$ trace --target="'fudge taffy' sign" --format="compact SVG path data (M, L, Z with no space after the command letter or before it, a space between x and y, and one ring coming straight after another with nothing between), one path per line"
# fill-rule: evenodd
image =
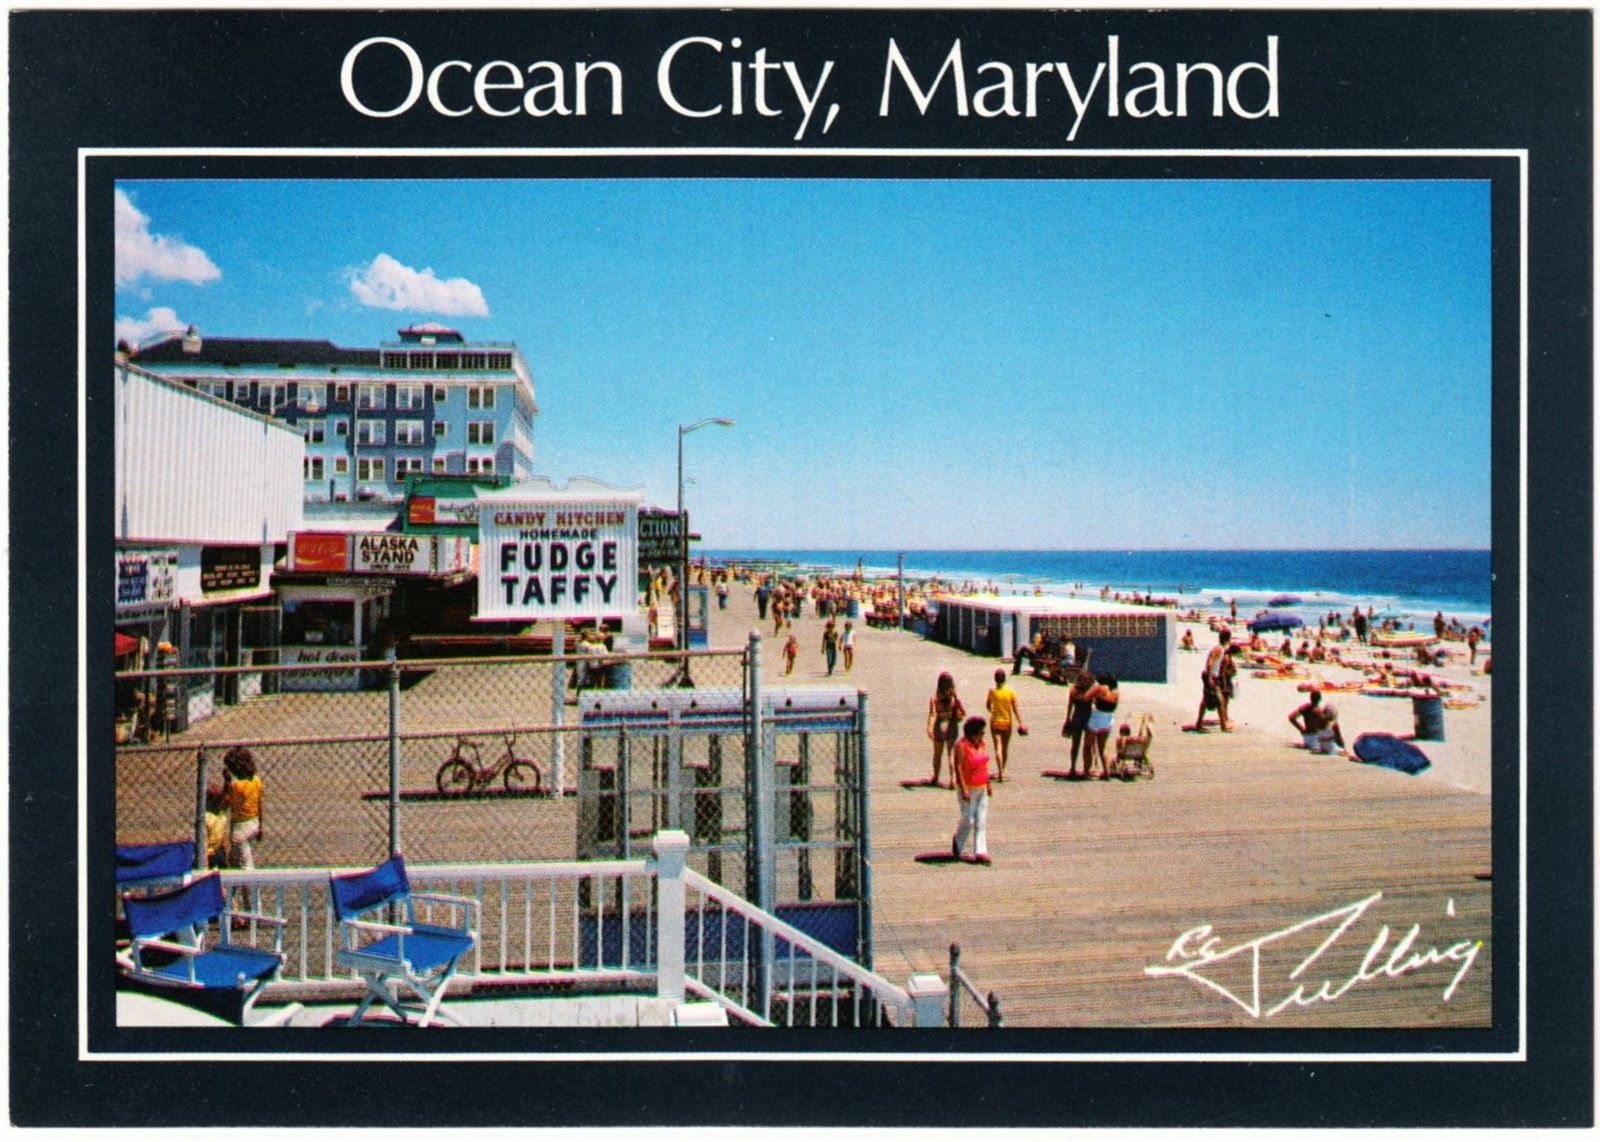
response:
M480 506L479 618L500 620L622 615L636 608L638 498L615 499L501 501Z

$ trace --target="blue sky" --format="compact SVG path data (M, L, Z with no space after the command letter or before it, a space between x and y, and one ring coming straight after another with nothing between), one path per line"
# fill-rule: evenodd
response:
M118 335L192 323L212 336L325 338L345 346L371 346L416 320L443 320L471 338L517 341L537 385L536 469L552 477L593 476L670 507L676 498L676 425L718 415L738 422L686 438L687 503L709 548L1157 548L1488 547L1491 388L1489 193L1486 182L899 180L761 180L295 181L141 181L118 184Z

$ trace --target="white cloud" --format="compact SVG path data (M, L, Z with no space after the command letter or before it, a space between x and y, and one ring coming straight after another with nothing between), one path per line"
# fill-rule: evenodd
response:
M118 341L126 341L136 349L144 338L160 333L182 332L186 327L186 323L180 320L175 310L169 307L151 307L143 318L118 316L114 325L115 336Z
M202 250L177 238L149 232L149 217L136 208L124 190L115 191L115 279L118 286L130 285L143 277L200 284L219 279L222 273Z
M381 309L418 311L442 315L488 316L489 310L481 290L477 285L463 278L440 280L430 267L419 271L404 265L386 253L379 253L366 268L350 271L350 288L352 295L363 305Z

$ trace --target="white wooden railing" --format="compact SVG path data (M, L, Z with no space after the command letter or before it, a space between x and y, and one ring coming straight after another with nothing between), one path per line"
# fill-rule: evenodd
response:
M742 1022L762 1026L890 1026L939 1025L943 995L920 994L928 980L914 976L910 990L900 987L686 867L689 838L678 829L656 834L654 859L406 866L416 889L474 897L479 903L479 940L470 962L461 964L457 978L479 994L559 984L651 987L658 996L680 1002L691 997L716 1003ZM249 910L288 920L283 949L290 957L279 981L269 987L264 999L351 992L356 977L334 968L336 926L328 897L328 876L352 869L225 870L224 888Z

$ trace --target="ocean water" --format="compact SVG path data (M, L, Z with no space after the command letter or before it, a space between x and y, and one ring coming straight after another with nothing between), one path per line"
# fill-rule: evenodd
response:
M1311 620L1330 611L1347 612L1353 605L1370 606L1405 623L1428 624L1437 610L1468 624L1485 622L1491 615L1491 559L1489 550L1306 550L1284 551L1204 550L1094 551L1033 550L972 551L954 550L724 550L703 551L711 560L725 562L764 560L853 573L859 564L867 577L892 576L902 553L907 577L931 577L1006 593L1076 594L1098 598L1101 589L1176 599L1182 607L1222 612L1235 600L1241 619L1254 614L1276 596L1295 595L1302 601L1292 607Z

